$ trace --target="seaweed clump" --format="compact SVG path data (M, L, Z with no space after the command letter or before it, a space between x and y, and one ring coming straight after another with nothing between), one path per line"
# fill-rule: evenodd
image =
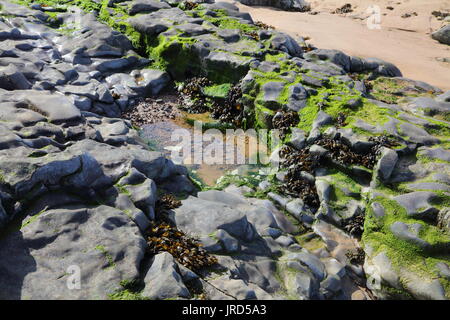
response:
M336 120L336 127L338 128L343 127L347 125L346 120L347 117L345 113L340 112L337 117Z
M182 100L181 108L191 113L205 113L208 109L208 103L206 98L201 89L212 84L210 80L204 77L195 77L185 81L183 85L179 86L178 90L180 93Z
M344 222L344 230L351 235L360 239L364 231L365 214L361 212Z
M183 10L188 10L186 11L192 10L197 8L199 4L195 2L189 1L184 1L178 5Z
M257 27L264 30L275 29L275 27L271 25L269 25L261 21L257 21L253 23L256 25L254 26L258 26Z
M348 3L334 10L332 13L337 14L344 14L353 12L352 4Z
M161 252L168 252L181 264L194 272L213 265L218 262L216 258L208 254L208 253L196 239L189 237L183 232L165 222L154 222L148 230L147 237L148 251L152 254L157 254Z
M217 119L222 122L227 123L231 123L237 127L241 126L244 120L244 109L241 103L242 93L241 87L238 85L231 87L224 100L222 99L215 99L214 103L211 105L212 110L211 114L212 118Z
M181 201L177 199L171 194L164 194L158 199L155 206L156 216L156 221L153 221L146 233L146 237L148 246L148 252L152 254L157 254L161 252L169 252L179 263L193 271L197 271L205 267L211 266L217 263L217 259L209 254L196 239L188 236L182 231L177 229L167 217L167 211L181 206Z
M181 205L181 201L171 194L164 194L157 200L156 204L157 210L168 210L180 207Z
M350 250L346 252L346 256L352 264L357 265L361 265L364 263L365 257L365 253L363 249L359 247L358 248L354 250Z
M372 148L372 150L364 154L360 154L355 152L351 150L351 148L338 139L323 138L315 143L323 147L328 150L328 155L333 159L345 165L361 165L367 168L372 169L376 163L377 155L377 149Z
M370 136L368 140L375 143L375 147L378 148L382 147L382 146L390 148L392 148L400 145L397 141L385 135L380 135L382 136Z
M280 190L286 194L301 198L305 204L312 208L316 208L319 207L319 200L314 181L310 181L305 178L304 172L311 174L313 174L314 170L320 162L319 156L311 154L307 148L298 150L288 146L284 146L280 151L280 155L284 160L282 163L282 167L288 168L285 178L285 184L279 187Z
M289 133L291 127L295 127L299 122L299 118L298 113L294 112L290 111L292 112L279 112L274 116L272 120L272 124L273 128L280 130L281 137L283 140L287 133Z

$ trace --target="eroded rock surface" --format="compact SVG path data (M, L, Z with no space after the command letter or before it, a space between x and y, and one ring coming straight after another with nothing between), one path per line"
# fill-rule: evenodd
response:
M210 299L359 299L388 298L449 299L449 151L449 94L422 82L403 78L399 69L386 61L353 57L336 50L310 49L303 40L254 23L251 17L228 3L141 0L133 1L90 1L82 8L57 0L46 6L23 2L29 7L0 0L0 268L0 297L7 299L140 299L199 298L194 286ZM274 175L230 178L227 188L219 184L216 189L196 193L185 169L150 149L130 122L119 117L141 97L157 95L175 80L207 76L212 98L227 98L226 112L239 115L249 127L284 129L281 170ZM181 206L171 211L168 217L181 231L198 239L219 262L212 270L191 271L167 252L147 254L145 232L157 218L158 193L183 190ZM70 290L78 269L81 276L81 290ZM288 1L295 9L306 2ZM228 100L228 91L237 95Z

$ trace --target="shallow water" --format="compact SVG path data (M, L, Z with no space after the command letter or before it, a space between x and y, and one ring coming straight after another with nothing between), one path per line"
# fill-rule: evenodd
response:
M203 138L199 140L194 138L194 132L198 133L201 131L194 131L194 127L190 125L182 117L174 120L170 120L142 126L140 135L149 145L152 150L159 151L163 153L168 158L178 164L182 164L188 168L195 178L199 179L203 183L209 186L213 186L220 177L234 170L242 171L250 161L249 154L248 141L244 142L245 148L233 142L233 153L227 152L227 148L225 136L217 130L207 132L203 134ZM203 121L208 117L204 115L189 115L189 119ZM217 154L213 151L207 152L213 148L217 150L222 149L223 155ZM198 156L200 149L203 153L203 157ZM217 144L215 148L213 144ZM239 163L236 159L240 159Z

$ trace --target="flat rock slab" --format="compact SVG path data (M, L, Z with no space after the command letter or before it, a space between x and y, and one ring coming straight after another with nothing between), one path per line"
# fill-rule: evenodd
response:
M105 299L120 288L120 281L137 278L139 265L144 255L146 244L137 227L124 213L111 207L101 206L93 208L71 208L50 210L41 214L19 231L13 233L0 241L0 299ZM77 274L81 277L77 283ZM75 288L79 282L79 289Z
M174 219L178 228L193 235L202 236L207 236L221 229L225 230L234 237L245 240L252 240L254 236L253 228L244 213L224 204L200 199L191 196L187 199L182 201L182 207L175 209Z
M134 0L130 5L129 13L130 15L134 15L140 13L146 13L160 10L161 9L167 9L171 8L170 5L164 2L159 1L155 0Z

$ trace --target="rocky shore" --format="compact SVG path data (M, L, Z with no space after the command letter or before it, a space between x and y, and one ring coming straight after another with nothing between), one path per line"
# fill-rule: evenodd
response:
M416 299L450 299L450 139L450 94L423 82L403 78L400 69L387 61L349 56L339 51L314 48L299 39L257 22L230 3L168 0L77 0L1 1L0 13L0 299ZM157 153L141 135L139 125L160 121L158 109L166 117L176 117L173 96L164 104L167 92L186 89L194 80L199 84L201 95L194 96L226 127L281 129L285 135L279 150L283 169L276 174L226 175L213 187L201 186L186 168Z

